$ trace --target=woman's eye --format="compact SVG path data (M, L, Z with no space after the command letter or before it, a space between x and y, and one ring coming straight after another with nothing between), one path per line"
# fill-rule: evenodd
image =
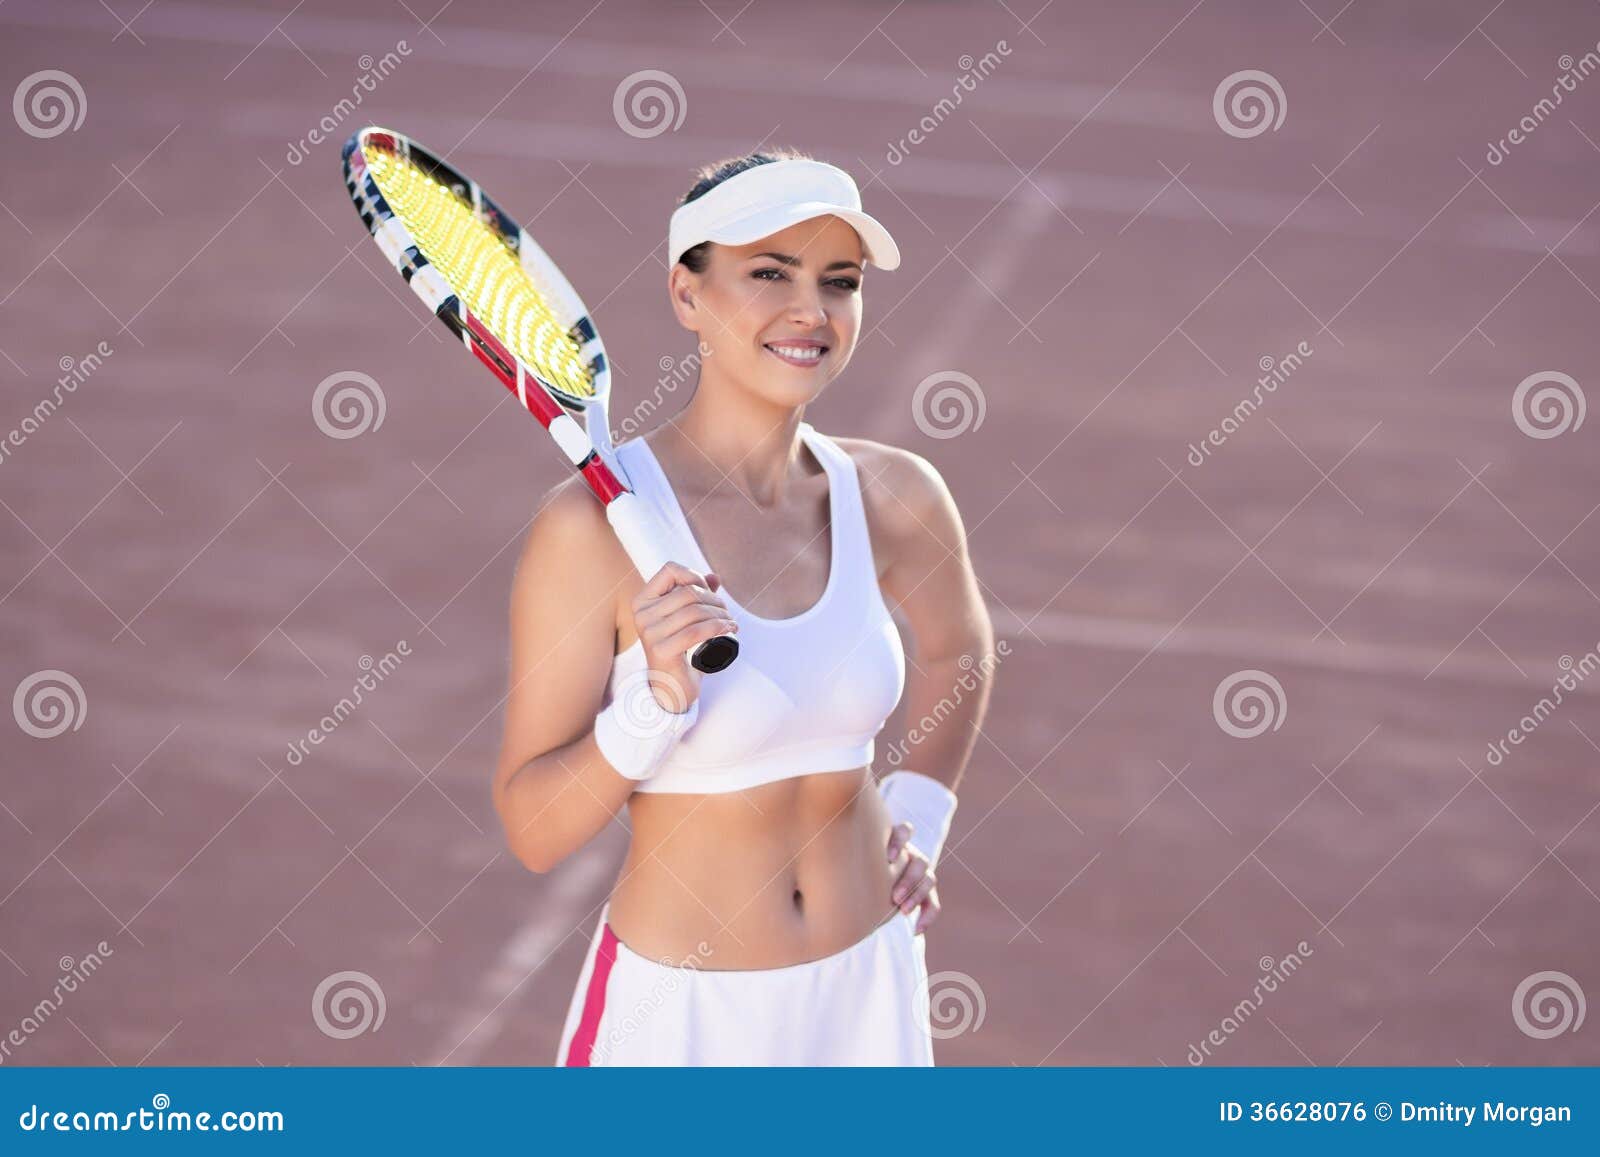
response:
M756 279L771 281L787 279L787 275L783 270L771 267L758 269L752 272L751 276ZM831 278L825 283L834 288L846 292L853 292L859 288L859 283L853 279L848 277Z

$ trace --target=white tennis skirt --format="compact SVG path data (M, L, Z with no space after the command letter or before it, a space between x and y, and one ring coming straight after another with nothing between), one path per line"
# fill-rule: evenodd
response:
M635 953L619 940L607 922L609 904L604 906L568 1011L556 1063L560 1066L933 1066L924 937L912 933L918 912L895 913L857 943L820 959L772 969L719 970L702 967L710 952L684 966L661 963Z

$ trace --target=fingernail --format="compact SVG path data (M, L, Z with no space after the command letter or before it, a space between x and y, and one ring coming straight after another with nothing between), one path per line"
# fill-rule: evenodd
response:
M905 899L905 890L903 889L896 889L893 894L892 900L895 904L899 904Z

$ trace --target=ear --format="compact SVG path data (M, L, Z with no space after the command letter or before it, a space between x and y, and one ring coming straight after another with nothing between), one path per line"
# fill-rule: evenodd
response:
M702 323L698 297L698 276L680 262L674 264L669 273L668 285L669 299L678 322L684 329L697 333Z

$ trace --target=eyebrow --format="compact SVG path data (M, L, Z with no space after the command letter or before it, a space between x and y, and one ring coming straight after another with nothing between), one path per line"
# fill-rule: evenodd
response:
M751 260L762 257L770 257L787 266L798 266L802 263L799 257L780 253L773 251L769 251L752 255ZM829 272L837 269L852 268L862 270L860 263L852 261L837 261L826 266L823 272Z

